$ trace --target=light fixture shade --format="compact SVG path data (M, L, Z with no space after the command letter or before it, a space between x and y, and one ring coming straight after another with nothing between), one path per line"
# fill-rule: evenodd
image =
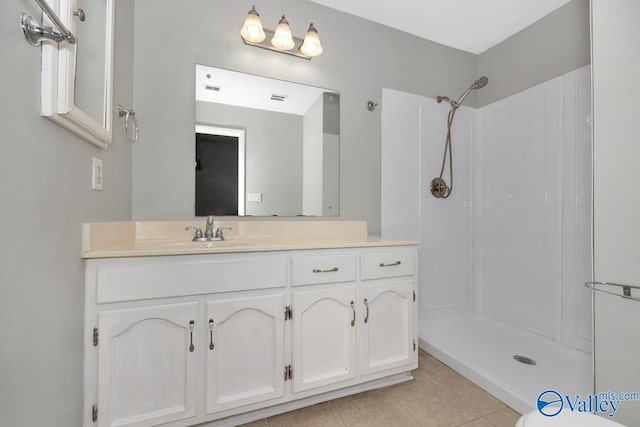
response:
M312 22L309 27L308 31L300 48L301 53L307 56L312 57L319 56L323 51L317 31Z
M289 25L288 21L286 20L284 14L276 28L275 33L271 41L272 46L280 50L291 50L295 45Z
M266 36L261 23L259 15L254 6L250 11L249 11L242 28L240 32L241 35L245 41L256 43L259 43L265 40Z

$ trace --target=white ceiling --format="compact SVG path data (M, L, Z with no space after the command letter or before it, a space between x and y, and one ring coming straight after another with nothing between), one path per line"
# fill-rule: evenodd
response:
M316 3L392 27L417 36L472 53L479 54L501 42L570 1L568 0L310 0Z

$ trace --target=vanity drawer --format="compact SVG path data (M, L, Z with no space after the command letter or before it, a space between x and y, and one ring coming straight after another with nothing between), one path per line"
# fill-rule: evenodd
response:
M391 277L408 276L415 274L415 261L416 255L415 251L395 251L391 252L370 253L361 255L361 279L366 280L379 279Z
M356 255L332 255L328 256L292 257L292 282L293 286L355 281L356 277L357 259Z
M238 260L218 262L144 263L134 264L98 266L96 272L96 303L103 303L161 298L258 289L285 287L287 283L287 257L246 260Z

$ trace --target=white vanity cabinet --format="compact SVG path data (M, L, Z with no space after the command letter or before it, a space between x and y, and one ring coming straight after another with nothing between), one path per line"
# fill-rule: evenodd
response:
M342 382L356 378L356 305L357 255L352 253L332 253L328 255L292 256L292 285L293 349L293 392L297 393Z
M232 425L346 395L411 379L409 372L417 367L415 289L416 285L415 246L353 248L95 259L88 260L86 278L85 411L84 426L189 426L209 422L213 425Z
M355 310L356 290L354 285L309 291L294 291L292 298L293 326L293 363L292 367L295 371L293 377L293 392L299 392L355 378L357 373L356 366L356 314Z
M96 336L99 365L97 384L97 404L104 416L99 418L99 426L113 426L155 425L196 416L196 350L199 346L195 333L195 323L197 318L197 303L190 302L173 304L101 311L98 316L98 335Z
M284 322L285 298L284 294L217 300L206 302L206 321L207 335L205 344L206 360L206 412L209 414L283 396L285 379L283 375L284 359Z
M391 369L410 365L414 362L417 343L415 336L416 297L415 290L415 251L394 251L363 254L361 258L361 301L364 310L363 321L361 363L361 374L370 375Z

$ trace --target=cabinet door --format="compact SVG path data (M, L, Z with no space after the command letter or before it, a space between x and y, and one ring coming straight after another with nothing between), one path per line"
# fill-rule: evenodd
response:
M197 303L175 304L98 312L99 333L98 356L98 426L150 426L195 416L196 364L196 351L198 347L196 329L201 326L196 323Z
M414 319L413 280L397 281L362 286L362 298L363 314L360 320L363 324L362 333L362 374L364 375L412 364L415 360L414 351Z
M284 396L284 294L276 295L224 300L207 303L206 382L206 396L207 414Z
M355 286L308 291L293 292L293 322L293 392L299 392L355 378L356 374L355 363L356 359L355 334Z

